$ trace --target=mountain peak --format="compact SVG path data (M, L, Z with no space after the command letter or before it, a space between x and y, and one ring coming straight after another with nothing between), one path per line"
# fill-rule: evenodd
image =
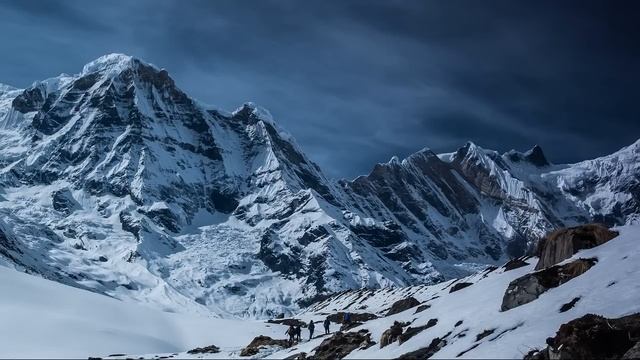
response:
M132 67L135 62L139 62L141 61L131 56L119 53L114 53L110 54L104 55L88 63L84 66L81 74L85 75L96 72L101 72L105 71L112 72L119 72L127 68Z
M547 160L543 152L541 147L539 145L535 145L533 148L524 153L524 158L531 163L539 167L546 166L550 165L550 164Z

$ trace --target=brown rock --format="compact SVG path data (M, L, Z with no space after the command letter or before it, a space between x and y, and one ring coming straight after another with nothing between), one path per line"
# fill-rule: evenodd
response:
M319 346L315 348L315 355L307 357L307 359L318 360L330 359L330 360L343 358L354 350L359 348L364 349L368 348L375 344L370 338L370 333L366 330L361 330L357 332L347 332L349 333L338 332L329 338L325 339Z
M350 322L359 322L363 323L370 320L378 318L375 314L369 313L365 313L359 312L361 313L350 313ZM326 317L332 322L342 324L344 321L344 312L337 312Z
M211 346L201 347L203 348L197 348L187 351L188 354L199 354L212 353L216 353L220 352L220 350L217 346L213 345L209 345Z
M538 251L539 261L535 268L537 270L543 269L554 265L572 256L579 250L592 248L602 244L612 239L618 235L618 232L612 231L600 224L589 224L570 228L561 229L550 233L538 243Z
M393 315L417 306L421 304L420 303L419 301L413 297L410 297L394 302L389 310L386 315L387 316Z
M502 304L501 311L506 311L537 299L540 295L549 289L557 287L566 282L584 273L596 263L596 259L578 259L570 263L562 265L558 265L536 272L528 274L512 281L509 285L504 295Z
M267 336L260 335L254 338L248 346L241 350L240 356L252 356L256 354L260 351L262 347L269 346L278 346L284 348L289 347L289 343L287 340L273 339Z
M403 331L403 324L395 320L393 324L389 329L385 330L381 336L380 343L380 349L392 343L402 335Z

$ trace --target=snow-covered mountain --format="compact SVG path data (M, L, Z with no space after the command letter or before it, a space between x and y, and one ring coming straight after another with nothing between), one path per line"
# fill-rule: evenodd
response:
M86 65L80 73L40 81L23 90L0 86L0 257L10 266L73 286L120 298L150 303L162 309L245 317L266 317L283 312L288 313L323 296L346 289L434 283L518 256L550 229L596 219L612 224L632 223L638 218L640 141L610 156L570 165L551 165L538 146L525 153L512 151L502 155L468 143L452 154L436 154L426 148L406 158L376 165L369 175L336 182L328 179L287 133L281 130L266 110L249 103L230 113L194 101L177 86L166 71L126 55L109 54Z

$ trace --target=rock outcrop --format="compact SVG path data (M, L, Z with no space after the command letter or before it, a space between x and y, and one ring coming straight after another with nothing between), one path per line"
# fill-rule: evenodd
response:
M419 301L413 297L409 297L404 299L396 301L397 302L393 303L386 315L387 316L393 315L417 306L421 304Z
M205 347L197 348L187 351L188 354L202 354L215 353L219 353L220 351L219 347L218 347L214 345L210 345Z
M537 299L540 295L550 289L558 286L582 274L592 267L598 261L595 259L578 259L574 261L566 264L554 266L540 271L528 274L512 281L509 285L504 295L501 310L506 311Z
M290 343L286 340L280 339L273 339L270 337L261 335L254 338L251 343L241 350L240 355L244 357L256 355L262 348L270 346L278 346L284 348L289 347Z
M602 225L598 224L588 224L574 227L562 229L552 232L542 239L538 245L538 251L539 261L534 269L538 270L543 269L554 265L572 256L581 249L588 249L602 244L616 237L618 233L609 229Z
M633 359L640 355L638 343L640 339L640 313L614 319L608 319L597 315L589 314L562 325L554 337L546 339L548 345L544 350L528 353L525 359L531 360L572 359Z
M406 324L401 323L395 320L391 327L383 332L381 336L380 343L380 349L392 343L398 339L402 335L403 331L403 327Z
M343 358L354 350L359 348L364 349L368 348L375 344L375 342L371 341L370 334L367 330L361 330L357 332L347 332L349 333L338 332L329 338L324 340L319 346L315 348L315 354L306 359L320 360L339 359Z

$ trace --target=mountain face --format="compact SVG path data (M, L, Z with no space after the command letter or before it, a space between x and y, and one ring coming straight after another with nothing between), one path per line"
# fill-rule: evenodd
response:
M640 141L610 156L570 165L550 165L539 146L529 151L499 154L468 143L453 153L437 155L426 148L404 159L376 165L369 175L335 182L327 179L287 133L280 129L266 110L248 103L230 114L196 102L178 88L166 71L126 55L110 54L87 64L81 72L36 82L26 90L0 86L0 258L20 269L84 289L121 298L130 298L165 309L219 314L223 316L264 317L293 310L330 293L353 288L399 286L436 282L520 255L550 229L594 220L612 224L634 223L640 213Z

